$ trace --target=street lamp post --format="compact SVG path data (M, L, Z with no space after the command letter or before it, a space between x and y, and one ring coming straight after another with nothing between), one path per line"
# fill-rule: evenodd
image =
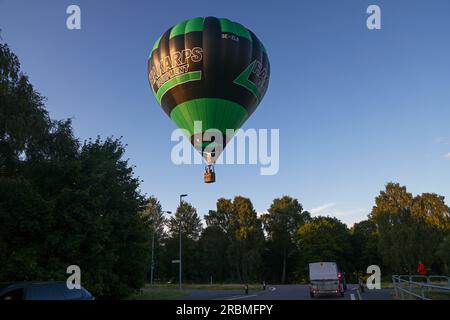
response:
M152 243L151 259L150 276L150 284L153 285L154 266L154 245L156 229L156 221L154 221L153 224ZM169 211L162 211L162 214L166 213L170 215L173 212Z
M179 289L183 288L182 287L182 226L181 222L182 218L181 216L181 212L180 210L179 223ZM179 196L180 200L180 208L181 210L182 200L183 198L188 196L188 194L182 194Z

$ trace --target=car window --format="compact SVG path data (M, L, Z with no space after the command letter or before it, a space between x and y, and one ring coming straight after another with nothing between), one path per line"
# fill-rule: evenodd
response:
M5 293L0 296L0 300L23 300L24 294L24 289L22 288L18 289L16 289L9 291Z
M55 284L44 284L40 285L33 285L28 288L28 293L27 295L30 300L64 300L64 297L62 293Z

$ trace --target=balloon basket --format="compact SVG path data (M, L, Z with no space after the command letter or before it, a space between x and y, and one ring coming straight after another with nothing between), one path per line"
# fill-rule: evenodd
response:
M204 182L209 184L210 183L214 183L215 181L215 172L209 171L211 172L205 172L204 175Z

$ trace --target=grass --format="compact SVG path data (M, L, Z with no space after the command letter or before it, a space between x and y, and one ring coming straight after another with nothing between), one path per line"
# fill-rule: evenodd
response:
M434 300L450 300L450 292L431 292L427 294L426 293L427 298L430 298Z
M440 291L425 291L425 297L429 299L436 300L450 300L450 292ZM421 300L418 298L410 295L405 292L403 298L404 296L404 300ZM395 300L402 300L401 292L399 290L399 294L398 298L394 292L392 294L392 298ZM418 295L421 295L421 291L417 288L413 288L413 292Z
M186 292L174 291L147 291L145 292L141 292L130 295L127 300L172 300L180 297L189 296L190 294Z
M384 289L393 289L394 287L392 282L381 282L381 288Z
M222 284L216 283L218 284L183 284L183 289L188 290L244 290L244 284L232 283L228 283ZM179 285L176 283L172 284L153 284L153 286L146 284L144 288L165 289L178 289ZM249 290L262 290L262 284L249 284Z

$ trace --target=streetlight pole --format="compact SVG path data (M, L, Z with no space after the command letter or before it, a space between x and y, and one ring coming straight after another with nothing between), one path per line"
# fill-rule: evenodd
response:
M182 228L181 219L182 221L181 210L182 200L183 198L188 196L188 194L182 194L179 196L180 200L180 207L179 226L179 289L182 289Z
M156 218L155 221L153 223L152 242L151 262L150 275L150 284L153 285L154 266L154 245L156 229ZM169 211L164 211L160 212L163 214L166 213L170 215L173 212Z

